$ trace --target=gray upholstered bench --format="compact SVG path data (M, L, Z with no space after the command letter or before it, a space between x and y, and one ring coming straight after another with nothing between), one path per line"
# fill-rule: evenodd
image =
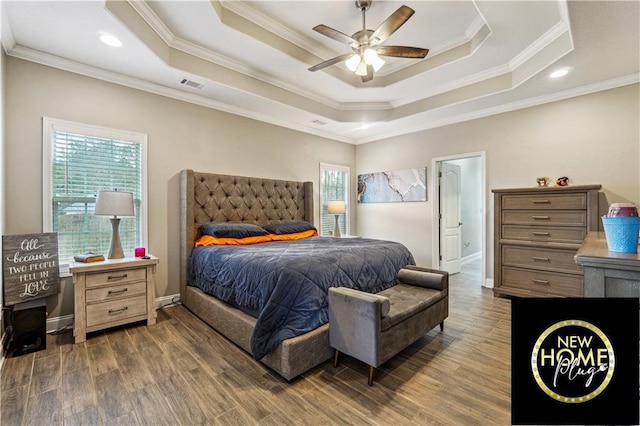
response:
M409 266L398 271L398 284L377 294L368 293L343 287L334 287L329 289L329 324L330 346L335 349L334 366L337 366L339 354L344 353L368 364L368 384L372 386L375 369L420 338L437 325L443 330L444 320L448 315L448 273L414 266Z

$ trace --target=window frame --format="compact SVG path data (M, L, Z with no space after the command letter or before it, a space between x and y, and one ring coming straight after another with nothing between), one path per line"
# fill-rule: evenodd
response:
M324 235L322 215L323 213L323 198L324 193L323 176L323 171L326 170L342 172L346 174L345 183L345 195L344 200L346 205L345 220L345 236L350 235L351 209L351 178L350 167L328 163L321 162L319 166L319 235L322 236ZM333 230L333 226L328 230L329 231Z
M52 147L52 135L55 131L79 134L91 137L119 140L124 142L141 144L141 174L140 215L140 246L148 247L148 191L147 187L148 179L148 154L147 149L149 135L141 133L105 127L83 123L47 117L42 117L42 123L43 173L42 178L43 184L42 188L43 232L53 232L52 201L53 190ZM70 259L59 262L60 272L67 275Z

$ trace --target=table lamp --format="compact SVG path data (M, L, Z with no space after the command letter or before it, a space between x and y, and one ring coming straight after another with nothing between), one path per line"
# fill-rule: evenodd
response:
M96 215L114 216L110 219L112 227L112 235L108 259L120 259L125 257L122 247L119 234L119 228L120 218L117 216L134 216L134 210L133 195L131 192L102 190L98 192L94 213Z
M344 214L346 211L346 205L344 200L332 200L328 202L328 214L335 214L335 221L334 236L337 237L341 236L338 222L340 214Z

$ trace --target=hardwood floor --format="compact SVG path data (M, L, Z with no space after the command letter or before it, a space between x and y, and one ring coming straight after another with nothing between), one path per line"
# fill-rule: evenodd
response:
M443 333L437 327L379 369L373 387L366 385L367 366L345 356L337 369L328 361L289 384L211 329L181 306L162 309L158 313L158 324L149 327L140 324L91 334L86 342L74 345L71 332L48 335L47 350L5 360L1 380L1 425L95 425L262 424L269 425L308 424L404 425L415 424L510 424L510 300L494 297L491 291L480 287L478 275L471 267L450 278L450 314Z

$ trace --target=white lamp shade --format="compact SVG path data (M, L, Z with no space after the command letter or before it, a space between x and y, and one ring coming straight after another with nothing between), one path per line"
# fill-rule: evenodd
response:
M361 76L366 76L367 74L367 64L363 61L361 61L358 65L356 70L355 73L356 75Z
M360 62L360 57L358 54L354 54L345 61L347 68L353 72L355 72Z
M345 201L343 200L333 200L328 202L328 213L331 214L343 214L346 212L346 208Z
M131 192L117 191L110 191L104 190L98 192L94 213L96 215L119 216L134 216L134 208L133 195Z
M380 58L377 52L373 48L369 48L364 51L364 62L369 65L373 65L374 71L378 71L382 66L386 62L381 58Z

